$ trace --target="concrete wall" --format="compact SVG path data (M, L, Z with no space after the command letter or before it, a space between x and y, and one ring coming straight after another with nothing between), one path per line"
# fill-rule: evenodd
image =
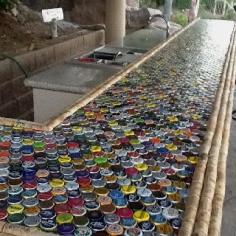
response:
M39 50L34 51L21 55L14 57L25 69L27 73L32 74L36 72L44 69L52 65L66 60L76 55L82 54L91 50L104 44L105 34L103 30L95 31L87 32L86 34L77 36L74 38L61 43L56 44ZM8 59L0 61L0 116L4 117L13 118L19 118L29 120L33 120L33 100L32 89L24 85L24 76L15 63Z

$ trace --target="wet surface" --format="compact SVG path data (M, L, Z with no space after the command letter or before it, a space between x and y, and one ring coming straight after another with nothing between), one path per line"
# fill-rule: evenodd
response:
M34 132L17 127L1 127L0 157L4 157L0 167L1 192L0 196L1 212L0 216L10 222L29 226L36 225L45 231L56 230L63 235L67 234L78 235L82 231L87 233L101 231L106 235L105 230L110 234L121 232L130 227L136 229L126 230L127 235L139 235L140 231L149 232L154 230L164 234L177 234L185 206L185 202L193 173L198 160L199 149L206 129L206 124L212 111L212 107L233 28L232 22L202 20L189 29L137 69L118 82L101 95L68 118L52 132ZM32 218L32 210L40 215ZM32 195L38 199L34 201Z

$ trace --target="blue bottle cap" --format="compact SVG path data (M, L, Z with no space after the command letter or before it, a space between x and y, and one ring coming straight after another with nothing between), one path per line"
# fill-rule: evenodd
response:
M165 224L167 221L165 217L161 214L157 214L159 215L155 215L151 217L152 220L154 224Z
M122 218L120 223L121 223L122 226L126 229L135 227L137 223L133 218Z
M54 200L55 204L59 204L66 203L68 201L68 197L65 195L58 195L54 197Z
M40 213L41 219L49 220L50 219L55 219L56 218L56 214L55 214L54 210L42 210Z
M56 220L48 219L41 219L40 228L45 231L51 232L55 230L57 226L56 222L54 221Z
M39 216L29 216L25 218L24 223L26 226L31 227L35 227L39 226L40 222L41 221Z
M172 206L172 205L171 201L170 201L166 199L165 200L161 200L159 203L159 204L161 208L168 208Z
M70 236L68 235L73 235L74 231L75 231L75 227L74 224L61 224L57 226L57 230L58 234L63 235Z
M109 196L114 200L120 199L124 198L124 194L122 192L118 190L112 190L111 192L110 190Z
M25 199L29 198L33 198L36 197L37 193L38 192L34 189L30 190L26 190L22 192L22 197Z
M12 205L13 204L20 204L22 201L22 196L20 195L9 195L8 200L7 198L8 204Z
M90 222L89 226L92 230L96 232L103 231L105 230L106 226L106 224L102 221L93 221L95 222Z

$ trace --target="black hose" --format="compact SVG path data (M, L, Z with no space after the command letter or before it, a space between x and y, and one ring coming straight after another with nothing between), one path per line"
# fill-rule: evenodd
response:
M232 113L232 119L235 120L236 120L236 111L235 109Z
M8 55L1 53L0 52L0 57L4 58L2 59L6 59L6 58L11 60L16 63L16 64L25 76L27 79L28 75L27 73L21 64L14 58Z

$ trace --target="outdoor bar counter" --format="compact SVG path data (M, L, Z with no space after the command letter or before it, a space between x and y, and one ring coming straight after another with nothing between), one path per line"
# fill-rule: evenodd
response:
M235 73L235 31L233 22L197 20L162 44L154 48L86 94L64 112L42 124L38 123L1 118L0 137L0 231L0 235L10 236L49 235L98 235L151 235L147 232L157 232L163 235L210 235L215 236L220 234L222 210L225 188L225 167L228 147Z

